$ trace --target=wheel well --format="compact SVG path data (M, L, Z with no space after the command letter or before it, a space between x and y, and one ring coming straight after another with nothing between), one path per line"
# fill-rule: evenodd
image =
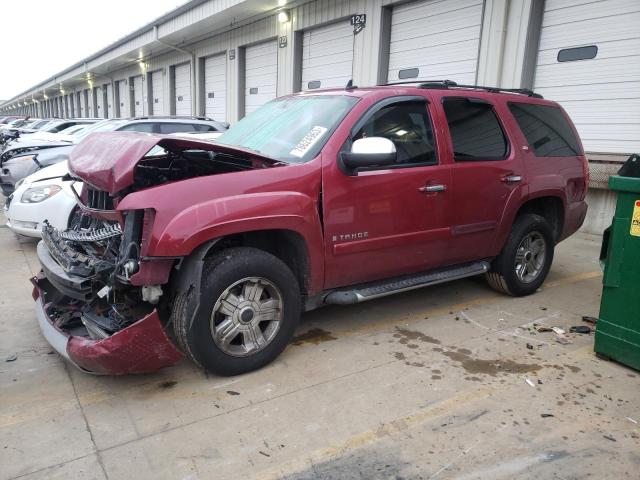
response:
M257 248L272 254L284 262L291 270L296 277L303 295L307 294L309 287L309 261L308 252L305 241L301 235L291 230L263 230L231 235L220 240L207 252L207 257L223 249L241 246Z
M525 214L536 214L541 216L547 220L553 229L554 237L556 241L560 238L564 221L564 206L562 200L557 197L541 197L525 202L520 208L516 216L516 217Z

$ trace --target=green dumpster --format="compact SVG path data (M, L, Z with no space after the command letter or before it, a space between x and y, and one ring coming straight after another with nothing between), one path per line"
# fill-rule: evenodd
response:
M617 361L640 371L640 178L620 176L610 176L609 187L617 193L617 205L612 224L604 233L601 257L604 267L603 288L600 312L595 337L595 351L600 355Z

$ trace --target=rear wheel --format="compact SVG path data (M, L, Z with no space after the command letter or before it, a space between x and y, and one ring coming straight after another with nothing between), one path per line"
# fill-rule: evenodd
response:
M209 371L223 375L235 375L258 369L275 359L284 349L292 336L299 319L301 308L299 287L296 278L287 266L278 258L266 252L252 248L232 248L219 253L206 262L202 277L199 308L195 304L195 294L184 295L175 302L173 313L174 332L183 351L197 363Z
M485 275L491 287L501 292L516 296L524 296L534 293L543 283L550 269L554 253L554 238L552 229L548 222L543 217L533 214L526 214L518 217L514 224L510 235L501 253L493 262L491 271Z

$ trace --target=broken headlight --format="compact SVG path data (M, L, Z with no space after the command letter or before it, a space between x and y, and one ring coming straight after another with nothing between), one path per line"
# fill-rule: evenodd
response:
M43 185L45 186L34 187L27 189L23 194L21 198L21 203L39 203L55 195L61 191L61 187L57 185Z

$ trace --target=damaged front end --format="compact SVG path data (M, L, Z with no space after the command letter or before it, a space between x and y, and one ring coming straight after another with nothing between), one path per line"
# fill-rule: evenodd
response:
M122 374L151 372L176 363L182 356L168 337L156 309L163 289L158 285L135 286L130 280L139 270L139 258L141 237L140 226L144 224L140 217L145 213L136 211L126 216L124 229L117 223L83 215L77 225L66 231L57 230L46 223L43 228L43 240L38 244L37 252L43 271L32 279L40 326L45 336L58 352L85 371L101 374Z
M68 229L59 231L44 221L41 241L36 249L43 271L32 279L39 323L46 338L58 352L86 371L104 374L122 374L150 372L175 364L182 356L166 333L172 294L169 281L173 267L179 265L184 256L153 255L152 243L158 239L153 232L158 222L155 214L166 216L172 202L163 204L126 202L142 190L162 191L164 185L199 177L264 168L275 165L275 161L253 153L209 143L129 133L95 133L73 148L69 162L72 177L84 182L81 193L77 192L78 214L74 216Z

